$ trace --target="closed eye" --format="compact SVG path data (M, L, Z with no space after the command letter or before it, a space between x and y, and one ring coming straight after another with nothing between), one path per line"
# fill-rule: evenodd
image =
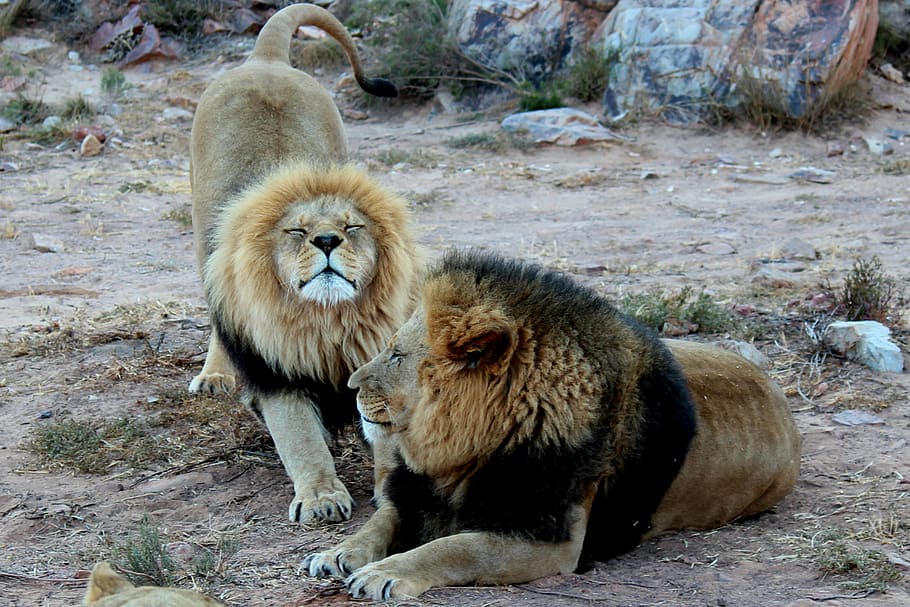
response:
M361 224L349 224L344 227L345 232L350 234L359 230L365 226Z
M300 238L306 237L307 233L306 229L300 228L293 228L289 229L285 229L285 233Z

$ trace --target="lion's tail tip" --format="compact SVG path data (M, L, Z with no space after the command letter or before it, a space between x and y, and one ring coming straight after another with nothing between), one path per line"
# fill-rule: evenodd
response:
M358 83L365 92L378 97L391 98L397 97L399 93L395 84L388 80L383 78L365 78L358 81Z

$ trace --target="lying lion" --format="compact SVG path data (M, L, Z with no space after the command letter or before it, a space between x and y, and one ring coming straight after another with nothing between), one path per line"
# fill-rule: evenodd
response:
M711 528L770 509L792 489L798 474L801 442L783 393L759 369L736 354L693 342L662 341L623 316L593 292L560 275L486 254L449 253L429 275L420 306L382 352L352 376L348 385L359 389L358 406L369 441L396 440L401 464L388 476L379 509L360 531L330 551L308 555L303 565L312 576L343 575L351 595L378 600L418 595L435 586L517 583L577 569L580 559L606 559L658 534L679 528Z
M124 577L114 572L107 562L99 562L95 566L91 574L83 604L87 607L222 607L222 604L197 592L188 590L150 586L136 587Z
M337 476L325 437L357 419L354 392L345 386L350 374L377 354L413 309L420 259L410 230L407 203L379 187L361 172L344 165L347 155L342 120L329 94L313 78L287 64L292 33L302 24L318 25L342 44L362 89L385 97L397 93L391 82L365 79L353 41L342 25L328 12L311 4L297 4L277 12L263 27L249 60L215 80L202 95L196 111L191 138L191 176L195 246L213 327L205 364L188 388L193 392L230 392L241 378L250 404L266 425L296 492L288 510L291 521L348 519L354 502ZM384 463L381 445L375 445L378 480L391 465Z

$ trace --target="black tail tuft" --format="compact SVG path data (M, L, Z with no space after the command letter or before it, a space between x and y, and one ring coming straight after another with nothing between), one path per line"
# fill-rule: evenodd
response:
M390 81L383 78L374 78L366 79L366 78L358 83L364 91L375 96L388 98L397 97L399 93L397 87Z

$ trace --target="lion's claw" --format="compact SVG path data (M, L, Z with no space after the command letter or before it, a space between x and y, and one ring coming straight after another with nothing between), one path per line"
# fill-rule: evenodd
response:
M198 393L214 395L231 393L236 386L236 379L233 374L221 373L199 373L190 383L188 388L190 393Z
M396 598L417 597L432 586L404 576L395 571L395 566L390 564L388 559L363 566L346 578L345 583L350 595L355 598L384 601Z
M330 522L340 522L350 518L353 510L354 503L347 490L341 482L336 480L330 487L309 489L297 494L289 507L289 519L293 522L305 523L315 520Z

